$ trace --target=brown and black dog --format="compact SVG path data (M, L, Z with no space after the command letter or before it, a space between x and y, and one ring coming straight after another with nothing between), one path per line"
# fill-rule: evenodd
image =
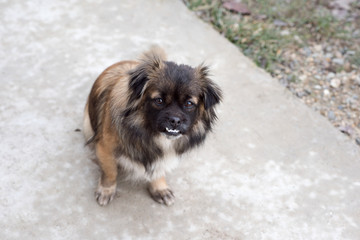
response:
M179 157L185 152L203 142L207 134L211 130L216 117L214 106L220 102L222 94L219 88L208 76L208 67L201 65L195 68L185 65L180 65L166 60L163 50L158 47L152 47L149 51L144 53L139 61L123 61L115 64L106 69L96 80L91 91L85 108L84 123L84 132L87 143L95 148L96 155L102 174L95 194L97 202L102 206L106 205L113 199L116 192L118 167L125 171L133 179L143 179L149 182L149 191L154 200L162 204L170 205L174 203L174 195L166 183L165 174L171 170L177 165Z

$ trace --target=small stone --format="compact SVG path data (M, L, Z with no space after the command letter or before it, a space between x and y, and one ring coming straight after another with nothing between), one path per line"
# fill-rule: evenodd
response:
M279 80L280 84L285 87L287 87L289 85L289 81L287 79L283 78L282 78L280 79Z
M344 59L340 58L336 58L332 59L332 62L339 65L343 65L344 63Z
M329 72L326 77L327 80L330 80L334 78L335 76L336 75L332 72Z
M328 111L327 114L328 119L331 120L335 120L336 118L335 113L332 111Z
M331 59L327 58L326 58L324 62L323 60L323 69L330 69L331 65L330 66Z
M360 30L358 29L354 31L352 35L354 36L352 37L356 37L355 38L360 36Z
M341 84L341 80L337 78L333 78L330 82L330 86L334 88L339 88Z
M340 126L339 129L341 132L349 136L353 135L354 131L354 130L351 126L347 125L345 126Z
M301 98L307 95L304 91L300 91L302 92L296 92L296 96L300 98Z
M333 54L329 52L330 53L326 53L325 56L326 58L331 59L333 58Z
M286 78L287 81L290 82L295 82L296 80L296 76L291 74L292 75L288 75Z
M291 59L295 60L297 57L298 56L294 53L291 54Z
M354 80L355 83L360 86L360 76L358 75Z
M309 57L305 60L308 62L313 62L314 60L314 58L313 57Z
M230 2L225 2L223 3L223 7L231 11L239 13L243 15L251 15L251 12L246 4L239 2L232 1Z
M351 64L349 62L345 62L344 66L344 70L347 72L351 72L352 68Z
M305 88L304 91L307 95L310 95L312 93L311 89Z
M314 49L319 52L322 51L322 46L320 45L316 45L315 44Z
M287 26L287 23L278 19L275 19L273 23L274 23L275 26L278 26L282 27Z
M285 36L291 35L290 34L290 32L289 31L285 29L284 31L283 29L280 33L280 35Z
M312 53L312 52L309 47L305 47L303 48L303 52L304 52L306 56L310 56Z
M336 51L335 53L335 57L338 58L342 58L342 53L340 51Z
M359 146L360 144L360 137L357 137L355 140L355 141Z
M341 49L342 56L343 55L345 55L347 53L348 49L349 48L345 47Z
M294 38L294 40L300 44L303 44L303 40L297 35L295 35Z
M307 76L306 75L302 75L298 78L302 81L306 80Z
M268 16L264 14L259 15L255 16L256 19L260 20L264 20L268 18Z
M295 61L291 61L289 65L290 69L293 70L294 70L296 65L297 65Z
M328 89L324 89L323 93L325 97L326 96L329 96L330 95L330 91Z
M349 106L355 103L355 100L353 98L349 97L347 97L345 101L348 106Z

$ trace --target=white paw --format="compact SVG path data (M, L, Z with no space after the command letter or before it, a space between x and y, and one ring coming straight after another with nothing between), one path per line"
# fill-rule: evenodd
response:
M99 184L99 185L96 191L95 192L95 197L99 205L104 206L105 206L110 203L113 199L116 193L116 184L113 185L109 187L104 187Z
M175 197L171 189L167 188L168 189L158 190L150 191L150 193L152 197L156 202L167 205L168 206L173 205L175 201Z

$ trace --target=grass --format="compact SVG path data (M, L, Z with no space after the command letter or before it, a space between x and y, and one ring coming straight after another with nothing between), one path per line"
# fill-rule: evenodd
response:
M359 67L360 67L360 50L356 51L354 55L349 58L351 59L349 59L351 63Z
M326 41L329 39L351 40L349 26L352 23L342 22L335 19L327 6L328 0L243 0L242 2L246 4L251 11L251 16L242 16L241 14L230 11L224 8L221 0L183 0L188 8L198 13L201 18L212 24L214 28L242 50L245 55L253 59L256 64L273 74L276 64L281 64L283 51L290 47L295 48L299 48L305 46L309 41L316 42ZM359 50L350 61L360 67L360 57Z
M212 25L217 31L242 50L244 54L250 58L259 66L265 69L285 87L306 104L327 117L330 111L337 117L330 120L336 128L353 129L353 133L346 133L355 139L359 145L360 134L359 111L358 112L360 87L358 80L360 65L360 1L354 1L349 7L348 11L342 12L342 16L333 11L340 9L330 5L336 1L322 0L240 0L250 10L252 14L244 16L236 12L224 8L224 1L234 2L236 0L183 0L187 6L201 18ZM340 81L340 86L336 85L334 80Z

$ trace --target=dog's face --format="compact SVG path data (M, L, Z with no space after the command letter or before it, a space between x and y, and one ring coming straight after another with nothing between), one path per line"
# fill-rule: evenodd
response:
M144 93L145 102L144 103L145 117L147 124L153 131L157 131L165 134L168 136L178 136L186 134L196 121L199 115L199 100L201 97L201 90L194 73L194 69L184 65L179 66L171 62L165 62L165 66L162 72L157 76L149 80L146 91Z
M175 138L193 132L193 127L200 121L206 120L212 122L216 116L212 107L219 102L221 98L221 94L220 90L207 76L207 67L202 66L195 68L185 65L178 65L172 62L163 61L155 56L151 56L131 73L130 89L133 91L129 101L137 102L138 108L143 112L143 116L145 127L154 134L160 133L165 134L170 138Z

